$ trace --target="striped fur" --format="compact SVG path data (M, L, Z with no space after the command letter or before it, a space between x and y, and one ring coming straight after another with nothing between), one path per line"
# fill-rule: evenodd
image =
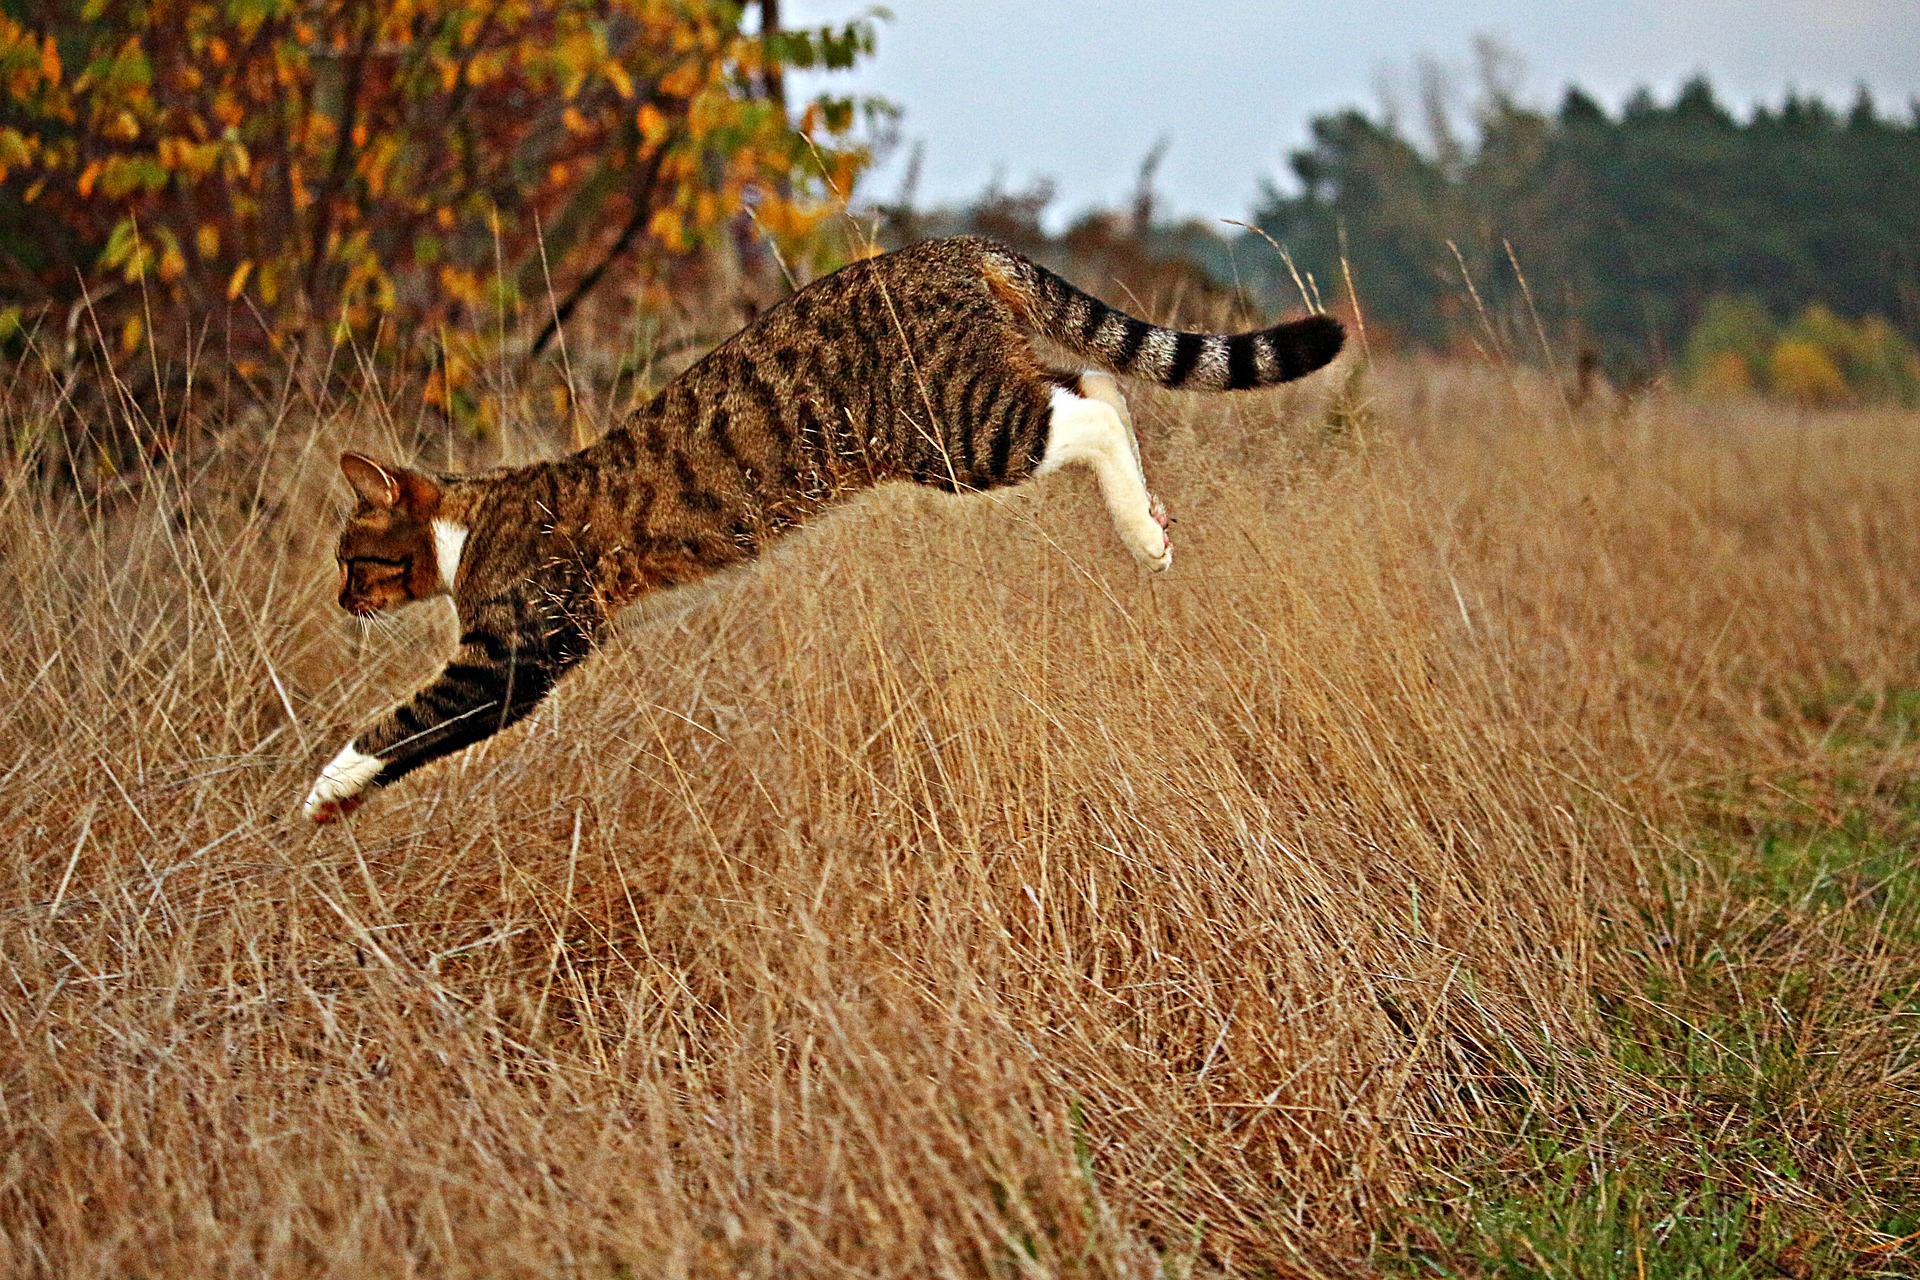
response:
M1082 291L1058 275L1001 246L987 245L981 250L990 281L1018 315L1040 335L1116 373L1179 389L1214 392L1260 389L1299 378L1324 366L1340 352L1345 330L1337 319L1321 313L1245 334L1219 335L1171 330L1139 320Z
M1342 338L1339 322L1319 316L1233 337L1172 332L1123 315L1004 247L975 237L923 243L842 269L788 298L670 383L648 404L589 448L558 460L473 475L430 475L348 453L341 467L360 501L340 539L341 607L362 616L436 595L451 595L462 628L457 652L434 681L360 731L308 797L308 815L322 821L350 812L364 794L524 718L589 653L614 609L745 561L819 511L884 481L903 480L958 492L1015 484L1066 459L1096 470L1122 537L1149 569L1170 564L1163 509L1145 488L1123 402L1109 379L1043 367L1031 341L1041 335L1116 373L1195 390L1251 389L1300 376L1334 358ZM1061 449L1048 453L1054 425L1062 425Z

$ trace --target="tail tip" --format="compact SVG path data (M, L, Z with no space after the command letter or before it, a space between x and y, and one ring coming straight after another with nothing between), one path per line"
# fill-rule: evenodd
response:
M1331 314L1319 313L1304 318L1289 325L1290 346L1299 363L1299 375L1314 371L1331 362L1343 350L1347 330L1342 322Z

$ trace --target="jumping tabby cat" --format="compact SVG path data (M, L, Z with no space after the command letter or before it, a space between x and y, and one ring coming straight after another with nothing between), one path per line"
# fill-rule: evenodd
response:
M907 480L953 492L992 489L1079 463L1093 470L1119 535L1143 565L1158 572L1172 563L1164 510L1147 490L1125 403L1110 373L1049 370L1030 344L1038 336L1108 371L1172 387L1216 392L1267 387L1320 369L1342 348L1341 324L1323 314L1232 337L1170 331L1119 312L1002 245L972 237L926 242L852 265L797 292L678 377L623 425L586 449L555 461L470 475L430 475L347 453L341 467L360 500L339 541L340 605L360 617L439 594L452 595L461 627L458 650L437 678L357 734L321 772L303 806L321 824L352 812L370 790L495 733L531 712L564 673L587 657L615 609L645 594L688 584L742 561L825 507L886 480Z

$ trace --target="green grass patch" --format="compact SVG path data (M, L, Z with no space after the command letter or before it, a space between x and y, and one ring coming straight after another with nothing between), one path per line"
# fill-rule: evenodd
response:
M1844 702L1806 772L1705 792L1655 904L1615 925L1607 974L1595 996L1610 1055L1590 1088L1555 1115L1530 1115L1500 1157L1448 1172L1457 1180L1376 1254L1395 1274L1588 1278L1920 1276L1920 791L1910 777L1920 692Z

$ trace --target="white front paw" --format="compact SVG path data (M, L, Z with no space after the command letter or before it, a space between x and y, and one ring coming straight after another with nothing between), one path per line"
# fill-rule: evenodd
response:
M303 814L317 824L325 824L352 813L365 799L363 792L380 771L383 763L379 758L361 754L350 741L331 762L324 767L302 805Z

